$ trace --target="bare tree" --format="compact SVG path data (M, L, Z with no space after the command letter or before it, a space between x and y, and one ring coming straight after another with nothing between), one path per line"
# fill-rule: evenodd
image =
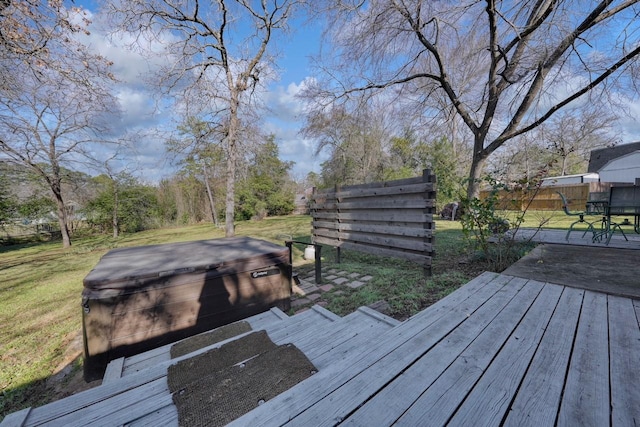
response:
M218 193L217 188L212 188L211 180L219 177L218 171L223 165L223 155L220 144L215 141L221 137L216 128L212 128L210 122L206 122L193 117L188 117L186 121L178 127L179 137L169 139L166 144L169 152L185 156L180 163L188 170L197 170L197 174L202 176L202 180L205 186L210 208L212 220L216 227L219 226L218 212L216 206L216 201Z
M374 92L394 87L408 99L416 100L428 114L445 115L447 109L438 108L439 99L445 98L465 125L473 141L472 160L469 173L468 197L478 196L478 182L488 157L506 142L539 126L560 110L588 97L590 103L612 103L608 96L617 87L633 87L633 68L638 64L640 27L638 0L603 1L559 0L434 2L419 0L389 0L383 1L345 0L327 2L330 18L332 41L337 48L332 54L334 61L325 65L327 80L320 81L321 87L343 98L356 91Z
M52 76L47 76L47 81L42 77L40 82L34 79L28 84L22 85L23 92L18 97L0 101L0 151L11 160L29 167L47 183L57 207L57 212L64 248L71 245L62 183L64 178L63 167L95 155L91 150L101 139L106 127L103 115L107 109L113 111L113 105L107 102L110 98L105 94L106 99L102 99L95 94L59 80Z
M89 145L101 139L106 127L105 113L117 111L106 86L112 79L107 60L89 52L87 48L78 42L75 36L87 23L77 9L66 9L61 2L46 2L38 0L29 0L24 2L4 2L0 15L0 67L7 72L2 76L9 84L0 88L0 154L12 161L29 167L47 183L57 207L57 214L64 247L71 246L63 188L64 167L92 153Z
M172 0L136 0L127 2L111 1L107 9L120 28L150 39L161 39L168 50L162 53L170 61L161 72L161 87L171 93L180 93L195 97L200 93L207 93L212 116L225 117L225 134L224 143L227 160L226 211L226 236L234 236L235 194L236 166L241 154L238 146L241 129L241 112L251 103L254 92L272 73L275 58L267 50L273 43L274 31L287 29L287 23L299 1L287 0L254 2L247 0L188 1Z
M543 126L541 126L540 141L551 153L554 159L558 161L558 166L552 169L552 173L559 175L566 175L586 170L591 150L616 145L618 141L612 129L617 119L605 110L588 108L590 109L582 109L578 112L570 110L563 111Z

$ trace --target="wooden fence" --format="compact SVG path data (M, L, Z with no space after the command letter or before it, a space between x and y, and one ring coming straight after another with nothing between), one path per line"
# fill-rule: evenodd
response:
M434 255L434 221L436 190L436 178L426 169L421 177L385 182L359 185L314 191L311 197L311 211L314 243L369 253L377 255L404 258L423 265L428 276L431 271L431 259Z
M528 210L537 211L557 211L562 210L562 201L557 192L564 194L567 199L570 209L575 210L584 210L590 192L603 192L608 191L610 184L593 182L591 183L573 184L562 186L542 187L537 190L525 191L500 191L498 194L499 202L499 208L506 210L524 210L529 203ZM485 198L489 196L490 191L481 191L480 198Z

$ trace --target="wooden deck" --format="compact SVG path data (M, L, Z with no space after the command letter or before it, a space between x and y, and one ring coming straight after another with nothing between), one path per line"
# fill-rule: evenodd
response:
M319 322L309 321L307 329L290 320L272 321L273 341L294 342L318 366L318 373L233 422L234 426L325 426L341 424L359 426L400 425L404 426L433 425L632 426L640 424L640 301L589 291L491 273L484 273L444 299L399 325L372 318L362 327L365 313ZM39 425L43 421L55 425L177 425L176 411L166 388L166 368L172 361L162 361L146 367L138 360L138 370L126 368L102 386L45 406L12 414L1 425ZM123 360L121 366L135 366Z

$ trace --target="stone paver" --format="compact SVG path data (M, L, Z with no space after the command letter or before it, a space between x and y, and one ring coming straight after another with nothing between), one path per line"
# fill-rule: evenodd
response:
M351 278L356 278L360 277L360 274L358 273L352 273L347 276Z
M312 302L310 299L306 298L297 298L299 299L292 300L291 303L291 308L294 309L303 306Z
M316 293L308 295L307 296L307 297L310 301L314 301L321 298L321 295L319 294L314 294Z
M318 287L313 283L307 282L301 282L300 288L305 294L309 294L318 291Z
M319 286L319 289L324 292L328 292L332 290L334 287L334 285L329 284L325 285Z
M334 279L333 282L338 285L344 284L345 283L350 281L347 278L341 277L340 278Z
M354 289L358 288L366 284L366 282L356 281L352 281L354 282L347 283L347 286Z
M358 280L367 282L370 281L372 278L373 280L373 277L369 275L362 277Z

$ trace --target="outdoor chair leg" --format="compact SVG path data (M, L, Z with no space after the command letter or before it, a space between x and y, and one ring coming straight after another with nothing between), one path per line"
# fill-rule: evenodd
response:
M595 230L592 223L585 221L583 216L581 215L579 220L571 224L565 238L565 240L569 241L569 236L572 231L574 231L574 227L576 224L583 223L587 224L587 228L584 232L582 237L583 237L589 232L593 232L591 233L595 235Z
M615 231L616 228L620 231L625 239L625 241L628 241L628 239L622 228L621 228L619 224L615 223L611 223L610 225L610 229L607 238L606 245L609 245L612 236Z

